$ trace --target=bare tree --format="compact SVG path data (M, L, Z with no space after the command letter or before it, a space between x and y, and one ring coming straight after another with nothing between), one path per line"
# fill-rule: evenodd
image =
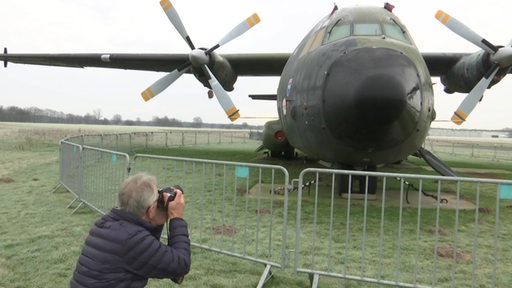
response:
M96 120L100 120L102 117L102 112L100 108L96 108L98 109L94 109L93 112L93 116Z
M196 128L198 128L202 127L203 122L201 117L197 116L193 118L193 122L192 126Z
M121 125L123 123L122 116L119 114L115 114L114 116L113 114L112 121L111 119L112 123L112 124L117 125Z

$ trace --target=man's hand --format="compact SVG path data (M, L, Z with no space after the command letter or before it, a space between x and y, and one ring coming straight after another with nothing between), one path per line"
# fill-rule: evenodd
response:
M185 206L185 201L184 196L182 191L178 189L175 189L176 195L174 200L170 202L169 203L167 212L167 216L169 219L176 218L183 218ZM168 194L166 192L165 197L166 202L167 200Z

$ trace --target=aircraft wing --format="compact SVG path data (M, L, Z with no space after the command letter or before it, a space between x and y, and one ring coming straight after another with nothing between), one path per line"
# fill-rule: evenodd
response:
M262 53L260 54L225 54L220 56L224 57L230 63L236 73L240 76L281 76L282 71L289 58L292 53Z
M188 60L189 54L158 54L100 53L90 54L92 53L40 54L9 54L5 53L0 55L0 61L4 61L4 67L9 62L13 63L52 66L72 67L81 68L90 67L135 70L165 72L171 72ZM228 61L238 76L280 76L284 66L291 54L289 53L249 53L247 54L225 54L219 55ZM437 77L443 75L464 56L470 55L470 53L421 53L424 59L430 72L431 76Z
M466 56L470 55L470 53L421 53L424 59L429 70L430 75L434 77L438 77L443 75L447 73L450 68L454 65L462 58Z
M0 60L4 62L5 68L8 62L23 64L70 67L82 68L89 67L121 69L166 72L171 72L188 60L189 54L116 54L100 53L92 54L88 53L84 54L5 54L0 54ZM280 76L285 64L291 54L287 53L252 53L250 54L227 54L219 55L228 61L238 76Z

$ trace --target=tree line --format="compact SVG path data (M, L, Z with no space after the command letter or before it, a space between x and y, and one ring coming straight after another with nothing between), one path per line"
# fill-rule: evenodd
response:
M208 128L231 129L248 129L261 130L262 126L249 125L245 122L241 124L226 124L204 123L200 117L194 117L193 122L185 122L174 118L154 116L151 121L144 121L139 118L135 120L123 120L121 115L117 114L110 119L101 116L101 109L95 109L92 114L78 115L61 112L49 109L41 109L36 107L24 108L13 106L6 107L0 106L0 122L20 122L43 123L83 124L108 125L143 126L176 127L195 128Z
M260 125L249 125L245 122L240 124L230 124L204 123L200 117L194 117L192 122L184 122L175 118L170 118L166 116L162 117L154 116L151 121L142 121L139 117L135 120L123 120L121 115L117 114L110 119L103 117L100 109L94 110L91 114L81 115L76 115L57 111L49 109L42 109L35 107L25 108L21 108L13 106L7 107L0 106L0 122L21 122L44 123L82 124L109 125L140 126L174 127L195 128L237 129L260 130L264 128ZM500 131L507 137L512 138L512 128L505 128Z

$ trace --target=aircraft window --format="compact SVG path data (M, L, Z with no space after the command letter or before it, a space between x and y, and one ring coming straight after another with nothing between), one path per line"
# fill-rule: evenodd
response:
M322 40L324 39L325 31L326 33L325 28L320 30L314 33L316 34L311 35L308 41L302 51L300 57L301 57L314 50L319 47L322 43Z
M332 27L323 43L329 43L334 41L340 39L350 36L350 24L341 24L341 23Z
M409 42L407 37L405 33L401 27L393 23L384 23L384 27L385 35L394 39L399 40L405 42Z
M405 42L410 43L409 39L406 32L398 25L395 23L383 23L383 27L378 23L353 23L351 28L351 23L337 23L327 32L323 44L329 43L334 41L348 37L351 35L362 36L378 36L385 35L388 37L401 41ZM384 34L382 30L382 29L384 29Z
M371 36L372 35L377 36L382 35L381 26L377 23L354 23L353 32L354 35L367 35Z

